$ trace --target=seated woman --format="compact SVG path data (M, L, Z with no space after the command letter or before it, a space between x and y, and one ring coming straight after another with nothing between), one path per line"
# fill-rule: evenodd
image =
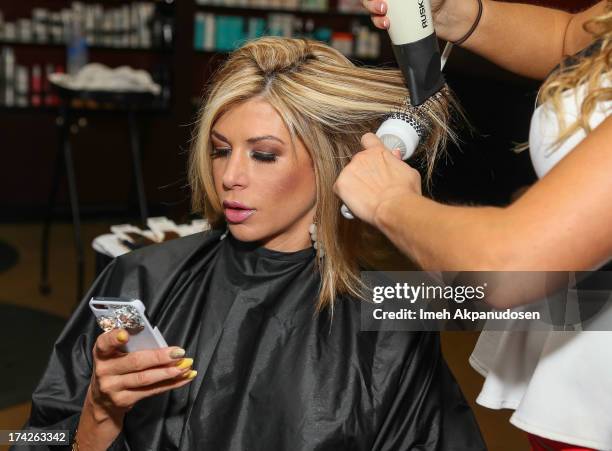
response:
M304 40L268 38L249 43L234 53L216 75L201 113L191 164L194 208L208 218L213 230L136 251L114 260L97 280L56 343L48 368L35 393L28 427L75 430L79 449L154 450L471 450L485 449L476 422L441 354L438 333L360 332L360 268L370 267L367 249L375 246L363 224L341 218L339 201L331 190L337 175L359 145L361 136L377 127L387 112L400 107L407 95L399 71L357 68L338 52L323 44ZM102 335L86 302L93 296L137 298L145 303L151 323L158 326L168 343L181 346L126 354L118 351L129 335L117 329ZM426 149L432 153L443 136L447 111L431 111L439 120Z

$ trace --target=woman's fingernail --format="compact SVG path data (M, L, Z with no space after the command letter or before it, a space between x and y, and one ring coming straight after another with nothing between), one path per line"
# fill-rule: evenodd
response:
M183 376L184 378L189 380L194 379L197 375L197 370L192 370L184 374Z
M382 14L384 14L385 10L385 4L383 3L382 2L379 6L379 12Z
M386 18L383 20L383 24L384 28L388 28L389 26L389 20L390 19Z
M185 350L181 348L174 348L170 353L170 357L174 359L183 357L185 354Z
M128 333L124 330L120 330L117 335L117 339L122 343L126 343L127 342L129 338Z
M175 365L180 369L186 369L192 366L193 364L193 359L191 358L185 358L181 360Z

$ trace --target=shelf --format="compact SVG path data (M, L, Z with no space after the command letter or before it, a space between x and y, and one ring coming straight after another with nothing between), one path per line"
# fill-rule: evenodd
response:
M173 50L172 48L154 47L149 48L141 47L123 47L101 46L96 45L88 47L88 51L101 51L124 52L128 53L131 52L159 53L164 54L170 54ZM65 50L67 44L61 43L51 43L29 42L7 41L0 41L0 46L30 47L31 48L60 49Z
M344 12L336 10L322 10L324 11L314 10L288 9L280 8L253 7L241 6L202 5L195 3L198 10L203 10L211 12L215 12L241 14L251 14L255 13L264 15L271 14L280 14L284 13L289 14L294 14L304 16L335 16L361 18L368 18L369 16L365 10L363 13L353 12Z
M34 107L30 106L26 107L13 107L0 105L0 114L5 113L13 113L30 114L34 113L41 114L49 114L60 115L60 107L56 106L48 106ZM123 107L121 108L74 108L70 107L69 110L71 114L97 114L120 113L126 113L132 110ZM139 114L161 114L170 113L170 107L166 108L142 108L134 109L134 111Z
M26 114L33 113L58 113L58 107L48 106L35 107L31 106L24 107L10 106L0 105L0 113L22 113Z

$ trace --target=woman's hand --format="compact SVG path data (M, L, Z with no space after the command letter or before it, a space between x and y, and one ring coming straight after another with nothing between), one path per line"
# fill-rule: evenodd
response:
M139 400L186 385L196 376L197 372L190 370L194 360L184 357L184 350L174 347L125 353L119 349L129 340L129 335L124 329L116 329L98 336L93 351L94 369L84 405L78 430L79 446L83 449L106 449L114 440L121 430L124 416Z
M420 173L401 160L399 151L387 149L376 135L369 133L362 137L362 143L364 150L356 154L348 165L343 169L334 186L334 191L345 203L352 213L364 221L376 226L376 213L378 208L382 203L412 195L421 196L421 178Z

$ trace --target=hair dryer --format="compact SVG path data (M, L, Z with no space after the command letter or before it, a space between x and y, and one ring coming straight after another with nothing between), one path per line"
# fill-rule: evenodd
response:
M445 83L441 70L441 58L432 18L430 0L386 0L388 7L387 17L390 21L389 33L393 46L394 55L406 81L410 94L411 104L418 107L431 96L440 90Z

